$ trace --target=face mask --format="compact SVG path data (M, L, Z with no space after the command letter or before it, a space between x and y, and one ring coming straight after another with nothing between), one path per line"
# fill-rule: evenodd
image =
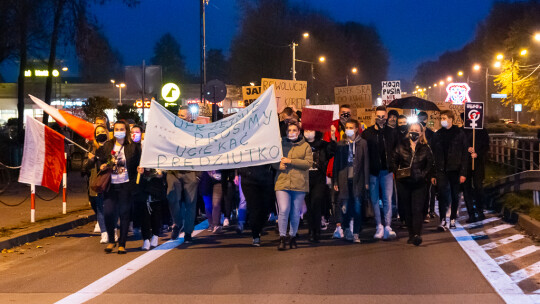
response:
M420 134L417 132L410 132L409 135L412 141L416 142L419 138Z
M104 143L108 138L107 134L99 134L97 135L96 136L96 141L99 143Z
M403 126L399 126L399 129L402 134L403 134L407 133L408 129L408 125L401 125Z
M376 123L379 127L383 127L387 120L385 119L380 118L376 118Z
M118 139L124 139L126 135L125 131L116 131L118 132L114 132L114 137Z
M441 125L443 128L447 128L448 126L448 121L444 120L445 121L441 121Z
M298 139L298 134L296 133L290 133L289 135L288 133L288 138L290 141L294 141Z
M140 142L141 138L141 133L132 133L132 140L137 143Z
M347 129L346 131L345 129L345 134L349 137L353 137L355 133L355 130Z
M315 132L304 132L304 137L309 141L313 140L315 137Z
M343 113L340 115L342 119L348 120L350 118L351 114L349 113Z
M425 126L426 128L426 122L420 122L424 128Z

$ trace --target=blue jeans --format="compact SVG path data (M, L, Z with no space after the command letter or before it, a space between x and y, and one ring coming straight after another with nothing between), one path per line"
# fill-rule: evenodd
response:
M344 229L349 229L351 219L354 219L352 230L351 230L353 234L358 234L361 230L362 221L361 206L361 197L355 197L354 195L352 179L348 181L349 196L348 200L341 200L341 206L342 216L343 220L342 225Z
M167 198L172 219L175 225L184 228L184 232L190 234L193 232L196 213L196 208L198 188L199 181L195 173L196 172L183 172L177 177L171 174L167 174L168 189Z
M96 196L89 196L89 199L91 203L92 208L93 208L96 214L97 221L99 225L101 233L103 233L107 232L105 223L104 208L103 206L104 202L103 194L99 194Z
M370 196L372 203L374 211L375 218L377 226L381 224L381 216L380 212L379 199L383 200L382 201L384 217L384 226L390 226L392 217L392 199L394 187L393 180L393 173L386 170L381 170L378 176L370 175Z
M278 205L279 211L278 220L279 232L281 237L285 237L287 233L287 227L290 216L290 229L289 234L291 237L295 237L297 233L299 224L300 216L302 209L303 204L306 193L304 192L285 190L276 191L276 197Z
M246 215L247 205L246 200L244 194L242 190L241 183L241 177L239 177L239 195L240 199L238 209L238 223L240 223L244 224L246 220Z

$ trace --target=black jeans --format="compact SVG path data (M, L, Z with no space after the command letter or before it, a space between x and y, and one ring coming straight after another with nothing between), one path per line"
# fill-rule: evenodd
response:
M402 206L403 213L402 215L408 228L410 238L415 235L421 235L424 216L424 207L426 203L427 195L426 197L427 186L424 181L416 182L405 182L397 181L396 185L399 205Z
M154 235L159 236L161 229L161 216L162 201L158 200L159 201L145 202L144 206L142 222L141 231L143 239L150 239Z
M467 179L464 185L464 198L469 216L470 217L474 217L475 212L479 214L483 213L484 207L484 190L483 183L484 177L482 173L484 172L474 171L470 171L467 177Z
M259 238L262 231L268 219L268 215L275 201L274 184L263 184L247 182L242 178L241 183L242 190L246 200L247 208L249 219L249 224L251 228L253 238Z
M120 225L119 246L125 247L127 239L130 220L132 201L131 202L132 197L130 191L130 185L128 181L127 183L117 184L111 184L109 190L104 195L104 208L105 222L109 239L109 243L115 243L115 235L114 231L117 219L116 212L118 209L118 215L120 219Z
M446 218L446 214L449 206L451 205L451 212L450 219L457 219L457 212L459 204L460 182L460 175L458 171L448 171L443 174L438 176L437 177L437 182L439 193L439 215L441 220Z
M307 216L309 228L310 232L315 235L320 235L321 219L323 208L328 200L328 188L326 182L325 174L318 171L309 171L309 191L306 196L305 200L307 207Z
M426 185L426 198L424 208L424 217L430 212L435 212L435 200L437 193L437 186L432 184L430 180Z

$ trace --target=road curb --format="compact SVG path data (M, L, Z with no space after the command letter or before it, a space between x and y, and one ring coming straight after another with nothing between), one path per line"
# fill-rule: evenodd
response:
M524 230L526 234L531 236L535 238L536 239L540 239L540 222L534 219L527 215L521 213L517 213L519 218L518 219L517 225Z
M0 250L13 248L21 245L54 235L58 233L67 231L74 228L85 225L93 221L96 221L96 214L85 214L81 215L79 214L76 219L70 219L67 221L63 220L56 220L53 224L53 226L47 227L34 227L27 230L29 231L17 233L13 236L10 237L0 238Z

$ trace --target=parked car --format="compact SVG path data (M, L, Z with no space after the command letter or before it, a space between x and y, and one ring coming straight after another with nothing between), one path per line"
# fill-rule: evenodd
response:
M516 124L518 123L514 120L510 119L500 119L499 121L505 124Z

